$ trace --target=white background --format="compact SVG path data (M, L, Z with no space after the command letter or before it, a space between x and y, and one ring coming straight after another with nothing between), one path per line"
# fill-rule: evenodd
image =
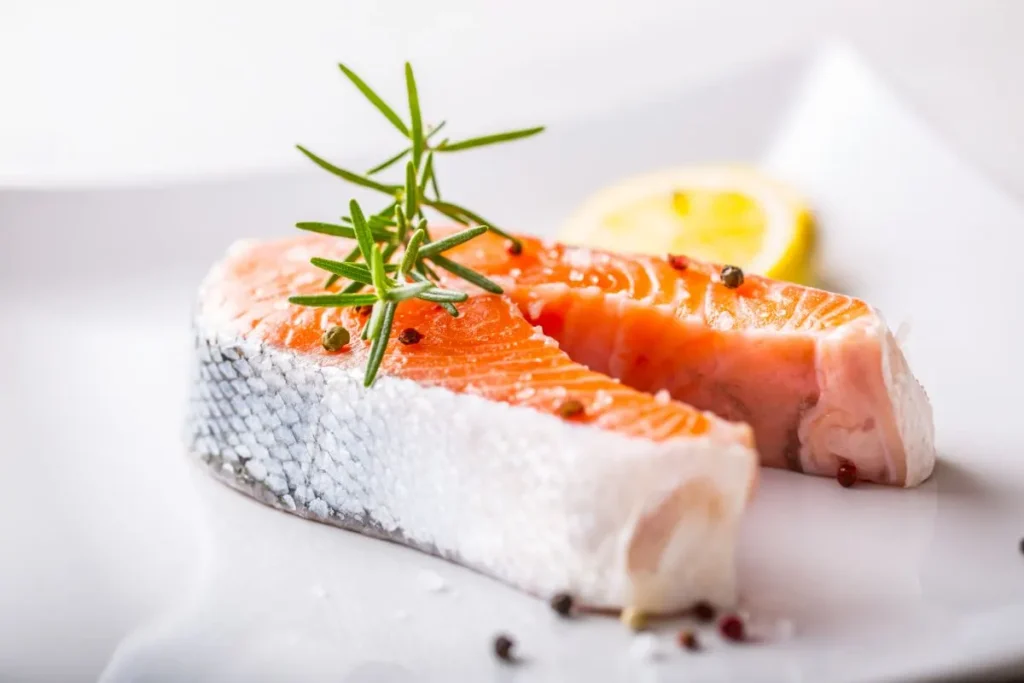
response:
M849 41L939 129L953 146L1018 194L1024 194L1024 90L1021 86L1024 69L1024 3L1013 0L909 1L538 0L335 0L258 1L0 0L0 184L74 183L301 164L291 145L298 141L337 153L375 147L392 132L367 107L355 106L333 63L344 60L399 103L402 59L412 58L420 74L427 113L453 118L453 132L477 132L495 124L555 123L580 111L611 108L629 98L643 99L713 78L738 67L836 35Z
M667 141L666 130L569 123L623 107L661 101L689 85L720 82L720 77L828 37L846 38L937 129L942 140L1020 195L1024 195L1023 2L0 3L0 185L133 183L200 172L300 167L323 185L294 186L313 196L335 181L312 172L291 146L299 141L338 161L394 143L393 131L360 101L333 66L341 58L401 103L401 61L410 56L418 67L427 112L449 116L453 133L477 134L496 125L566 124L572 127L504 152L519 165L502 166L508 185L533 183L506 176L544 157L552 182L540 184L541 201L509 202L509 216L532 226L536 214L553 215L596 182L664 152L688 161L715 118L681 106L678 139ZM211 185L210 195L154 189L113 193L95 202L91 193L60 193L61 203L35 193L5 193L0 203L0 281L6 280L0 325L0 480L10 487L0 501L0 679L89 680L105 666L122 636L147 622L157 608L177 607L203 545L184 531L212 512L232 571L223 578L235 591L268 585L279 564L297 563L305 573L251 603L278 619L253 618L230 592L194 622L241 629L253 622L276 627L285 606L306 630L339 621L323 631L325 660L352 654L337 646L360 622L336 616L344 585L366 587L335 569L352 548L389 555L395 551L314 525L293 524L210 485L200 506L176 448L186 349L184 325L196 277L229 237L280 230L281 196L261 196L293 186L256 183L231 195L231 184ZM864 539L888 542L878 529L906 532L896 549L921 560L892 562L887 575L856 568L836 593L821 592L820 611L848 615L834 605L876 589L872 596L893 603L893 617L927 624L929 636L950 659L993 643L983 608L1007 612L994 625L1019 622L1019 476L1006 476L1005 463L1020 463L1012 361L1020 313L1001 310L989 319L970 288L948 295L976 324L946 325L928 281L900 279L902 258L922 244L932 244L930 273L964 269L956 239L969 224L977 238L965 246L975 286L1013 289L1020 214L911 126L877 126L870 106L846 117L838 106L820 127L800 125L804 144L785 146L807 165L801 180L825 208L832 207L834 272L900 320L914 310L920 377L935 393L945 454L972 461L976 469L948 469L913 497L901 496L893 516L884 504L870 506ZM508 614L524 614L522 633L547 634L547 613L505 590L498 611L492 585L433 562L467 583L464 602L446 602L450 615L473 603L507 626ZM264 667L264 659L223 656L222 644L200 628L179 635L173 661L200 669L226 661ZM609 169L580 168L585 131L618 131L623 140L636 135L636 152L596 136L594 158L609 160ZM712 139L714 149L739 149L768 134L743 115L728 116L730 140ZM775 81L754 97L727 96L713 88L708 112L736 110L722 103L743 102L761 112ZM406 563L384 562L397 581L381 581L427 602ZM189 260L182 273L138 259L129 269L115 249L161 255L161 261ZM226 186L223 220L212 228L194 217ZM438 614L425 607L412 612L402 633L416 639ZM891 238L897 247L875 258L865 276L851 254L876 254L880 240ZM820 520L818 481L794 480ZM71 330L81 363L54 363L65 352L65 337L53 331ZM918 607L913 569L922 566L922 610L896 614L908 601ZM626 657L615 623L607 625L608 654ZM168 677L168 660L121 660ZM807 530L783 537L794 558L807 544ZM279 653L260 640L238 638L267 658ZM265 539L279 525L288 553ZM984 395L994 404L971 414L965 407ZM487 188L481 180L476 192L490 199L507 187ZM334 580L329 601L310 589ZM161 213L154 222L135 228L133 217ZM87 271L62 289L61 273ZM839 519L847 510L832 501L827 509ZM743 667L763 667L755 650ZM880 552L859 552L863 559L892 557ZM947 357L970 358L968 365L945 363ZM1008 245L990 256L986 244Z

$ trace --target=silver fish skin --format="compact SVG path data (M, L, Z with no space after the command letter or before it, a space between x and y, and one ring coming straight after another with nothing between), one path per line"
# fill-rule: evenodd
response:
M364 388L362 366L328 365L248 336L202 295L195 321L195 361L187 429L188 449L222 482L268 505L305 518L397 542L452 560L540 597L567 590L588 606L611 608L630 606L652 612L674 612L701 600L729 606L736 598L734 558L740 520L756 479L757 455L751 447L713 435L656 442L566 421L554 416L384 374L370 389Z

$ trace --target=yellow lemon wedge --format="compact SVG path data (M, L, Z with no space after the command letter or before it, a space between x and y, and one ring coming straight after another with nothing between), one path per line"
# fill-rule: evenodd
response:
M753 168L738 166L704 166L672 169L636 176L602 190L585 201L563 225L559 236L566 242L618 251L659 255L682 254L701 260L738 266L746 271L797 282L806 282L811 275L810 263L813 237L813 220L807 205L791 188Z

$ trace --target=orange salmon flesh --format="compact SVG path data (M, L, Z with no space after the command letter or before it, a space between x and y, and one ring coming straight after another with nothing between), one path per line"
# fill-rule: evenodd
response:
M831 477L846 463L855 466L858 479L899 486L914 486L930 476L935 460L931 408L896 342L876 311L859 299L748 274L737 289L722 283L719 266L691 260L616 254L523 237L522 253L510 253L506 241L489 233L445 254L488 276L505 288L504 296L473 291L455 319L436 304L415 300L400 304L380 373L561 417L566 420L655 441L710 434L724 441L755 445L763 465ZM344 239L304 235L233 250L206 296L239 331L272 346L315 357L323 364L364 362L370 345L358 338L367 317L354 309L313 308L287 304L289 295L323 293L324 273L308 263L311 256L341 260L353 245ZM327 352L320 343L323 332L336 324L346 326L353 341L339 353ZM397 337L409 327L422 335L417 344L401 344ZM447 276L443 286L470 291L466 282ZM582 413L565 410L569 400L582 404Z

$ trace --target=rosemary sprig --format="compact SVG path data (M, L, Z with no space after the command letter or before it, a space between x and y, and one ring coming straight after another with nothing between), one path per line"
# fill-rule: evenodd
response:
M341 223L297 222L298 229L357 241L355 246L342 261L320 258L311 258L311 264L329 274L324 287L328 290L342 278L350 282L341 292L290 297L293 304L322 307L373 306L370 316L360 334L371 346L364 381L370 387L379 371L392 330L397 307L404 301L416 298L438 304L455 318L460 314L455 304L468 300L468 293L438 287L439 276L430 263L489 292L501 293L501 287L483 275L444 256L444 252L491 231L511 241L513 254L522 248L519 240L465 207L441 197L436 174L435 154L459 151L526 138L544 131L543 126L469 138L455 143L446 138L434 145L433 139L446 123L425 128L417 84L411 64L405 63L405 78L409 117L408 125L368 84L345 65L339 64L340 71L407 140L405 148L362 174L332 164L303 147L297 148L315 164L349 183L388 195L389 203L378 212L367 216L357 201L351 200L348 215L341 218ZM424 212L428 208L468 228L433 242ZM384 183L372 177L406 159L403 184ZM373 286L373 293L359 293L366 286ZM391 262L404 250L398 263Z

